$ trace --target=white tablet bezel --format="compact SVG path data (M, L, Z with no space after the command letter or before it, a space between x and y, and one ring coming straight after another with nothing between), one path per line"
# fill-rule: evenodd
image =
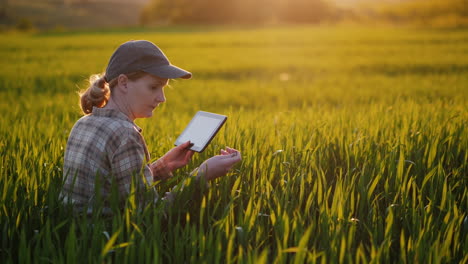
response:
M190 149L197 152L203 152L220 129L224 124L227 119L227 116L217 114L203 111L198 111L194 116L186 127L176 140L174 145L178 146L186 142L186 141L183 142L180 140L185 133L190 133L191 124L200 116L203 116L215 119L219 121L219 122L215 129L211 131L207 131L208 134L209 132L209 138L206 142L204 146L199 146L193 145Z

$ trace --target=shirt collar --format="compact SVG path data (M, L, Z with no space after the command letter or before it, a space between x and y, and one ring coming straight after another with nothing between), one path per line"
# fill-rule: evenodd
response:
M92 114L90 115L101 117L106 117L110 118L123 120L129 122L140 132L142 132L142 129L139 127L123 113L117 110L112 109L108 109L96 107L93 107Z

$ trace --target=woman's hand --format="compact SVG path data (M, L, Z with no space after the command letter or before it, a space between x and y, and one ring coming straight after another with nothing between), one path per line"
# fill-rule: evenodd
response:
M202 163L199 168L198 175L205 177L206 180L212 180L225 175L235 164L241 161L241 153L234 149L228 147L227 146L225 150L223 149L220 151L221 155L213 156L215 157L210 158Z
M192 143L188 141L176 147L175 147L165 154L162 158L167 167L171 172L188 164L192 157L194 153L194 151L190 150Z

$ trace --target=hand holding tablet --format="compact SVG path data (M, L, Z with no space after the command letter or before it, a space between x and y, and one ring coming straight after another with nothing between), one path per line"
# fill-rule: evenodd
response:
M227 118L226 116L202 111L198 111L184 130L181 134L176 140L175 145L178 146L188 141L194 144L190 149L197 152L203 152L225 122Z
M188 140L193 144L190 148L191 151L202 152L207 146L220 129L225 122L227 118L226 116L216 114L207 112L200 111L199 110L178 138L175 143L176 146L183 146L183 143L190 147ZM206 160L200 165L198 172L197 177L203 177L207 180L212 180L225 175L234 165L241 161L241 155L239 151L228 147L220 150L220 155L217 155Z

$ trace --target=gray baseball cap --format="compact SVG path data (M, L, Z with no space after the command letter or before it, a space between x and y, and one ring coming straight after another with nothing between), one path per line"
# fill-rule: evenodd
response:
M171 79L180 78L189 79L193 75L189 72L171 64L168 59L161 50L156 45L149 41L143 40L127 41L121 45L115 50L110 59L106 70L105 79L108 82L119 76L119 75L138 71L142 71L163 78Z

